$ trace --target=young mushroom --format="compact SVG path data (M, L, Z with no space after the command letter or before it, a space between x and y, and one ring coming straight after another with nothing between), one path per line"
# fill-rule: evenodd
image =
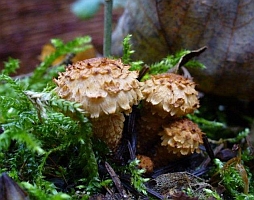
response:
M143 155L137 155L137 159L141 161L140 162L138 166L139 168L144 169L145 169L145 172L148 173L152 173L154 168L154 164L150 157Z
M202 135L204 134L200 129L197 124L188 119L178 119L180 120L176 120L172 121L166 125L163 126L163 131L162 131L157 135L161 136L161 144L157 146L156 154L154 155L153 160L155 164L156 162L156 166L165 164L171 160L175 158L192 154L195 152L200 154L200 151L199 146L204 143L203 142Z
M132 106L137 105L143 96L140 90L140 82L136 79L138 76L138 72L134 71L129 71L130 66L124 64L119 60L115 60L107 58L95 58L77 62L67 67L65 72L59 74L58 78L54 80L57 85L56 91L61 98L80 103L82 108L86 111L93 125L93 129L94 135L109 145L109 149L115 150L121 138L124 119L123 113L128 114L132 111Z

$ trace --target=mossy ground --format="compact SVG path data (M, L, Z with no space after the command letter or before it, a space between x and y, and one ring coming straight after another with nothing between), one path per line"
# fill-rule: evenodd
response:
M105 168L105 160L109 163L120 178L120 182L124 183L125 189L136 196L149 194L152 199L152 194L146 191L145 184L151 176L146 175L143 170L137 169L138 161L128 153L123 154L123 159L114 159L103 143L93 138L91 125L88 119L84 116L84 112L79 108L79 104L58 98L54 91L55 86L52 80L58 72L64 70L64 65L69 62L68 55L61 65L52 67L51 64L58 56L74 54L89 47L90 37L82 37L65 44L59 40L52 40L57 51L48 57L30 74L26 76L13 76L13 72L19 67L19 61L12 59L5 63L5 67L0 76L0 123L1 127L0 142L0 173L6 173L18 183L29 195L31 199L87 199L95 193L105 194L109 191L117 190L113 179ZM187 116L192 120L197 123L206 134L213 150L222 145L217 155L217 159L206 165L206 175L200 174L215 188L221 188L217 191L207 191L208 195L212 196L217 199L222 198L249 199L254 198L253 177L253 161L254 157L252 128L254 116L253 109L253 103L241 101L230 98L215 97L205 94L200 100L200 109L192 115ZM187 160L192 168L184 168L184 164L179 166L179 161L171 163L166 172L174 172L180 169L194 172L199 170L200 165L208 156L204 148L204 152L198 157L193 156L194 160ZM164 72L173 67L189 50L175 56L170 56L150 67L153 74ZM133 69L139 69L143 66L143 62L131 62L130 57L132 53L128 36L124 42L124 51L123 62L131 64ZM189 189L185 195L196 196ZM143 78L150 78L147 74Z

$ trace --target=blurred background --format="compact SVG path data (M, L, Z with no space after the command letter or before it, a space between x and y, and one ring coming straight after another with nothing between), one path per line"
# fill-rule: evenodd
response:
M20 69L18 70L18 74L26 73L31 71L40 63L39 58L43 45L50 43L50 39L55 38L59 38L66 42L80 36L88 35L92 37L92 42L97 52L102 53L104 10L102 2L99 6L99 1L93 0L82 0L86 3L85 7L93 13L89 16L81 17L76 14L80 11L73 12L74 5L77 4L76 8L82 8L78 2L74 0L56 0L58 1L46 0L43 1L39 0L2 0L0 3L0 23L1 27L0 36L0 69L3 69L3 62L8 60L8 56L20 60ZM113 9L113 24L117 24L116 23L123 11L123 8ZM97 4L93 6L91 2L95 3L96 1Z

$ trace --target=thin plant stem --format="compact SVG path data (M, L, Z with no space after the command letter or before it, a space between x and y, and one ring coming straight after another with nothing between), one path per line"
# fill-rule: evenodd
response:
M112 10L113 0L105 0L104 13L104 36L103 49L103 53L104 57L109 57L111 54L111 45L112 27Z

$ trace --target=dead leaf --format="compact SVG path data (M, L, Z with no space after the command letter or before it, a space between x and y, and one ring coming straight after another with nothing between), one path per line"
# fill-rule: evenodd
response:
M254 1L250 0L241 0L235 1L227 0L223 1L217 0L188 0L184 1L178 0L171 1L165 0L137 0L135 1L128 1L125 11L113 34L113 45L112 50L115 55L119 55L122 53L121 46L122 39L128 34L132 34L131 44L135 51L134 59L142 60L148 64L159 60L169 54L173 54L182 49L193 50L205 46L209 48L197 59L206 66L206 70L194 69L189 69L190 73L194 77L194 81L198 83L198 88L204 92L225 96L231 96L244 99L254 100L254 91L254 39L253 35L254 29L253 11L254 9Z
M95 49L92 45L92 47L87 49L84 51L78 53L70 60L74 63L78 61L81 61L87 59L96 57L96 53L97 54ZM46 57L55 52L55 47L53 45L49 44L45 44L42 48L41 53L38 58L40 61L44 61ZM54 66L59 64L65 59L65 55L59 57L51 64Z
M12 199L19 200L27 200L28 198L28 194L23 190L21 188L16 182L5 173L3 173L0 177L0 199L3 200L14 200Z

